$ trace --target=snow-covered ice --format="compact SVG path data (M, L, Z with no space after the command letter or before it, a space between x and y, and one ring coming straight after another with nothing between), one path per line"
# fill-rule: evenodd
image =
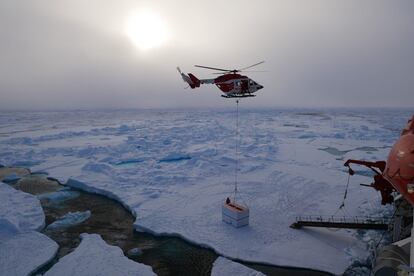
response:
M38 199L34 196L17 190L4 183L0 182L0 218L6 219L20 229L25 230L40 230L44 227L45 223L45 216L42 208Z
M105 276L120 275L118 276L140 275L144 276L149 275L155 275L150 267L143 264L137 263L125 257L122 251L119 247L108 245L98 234L87 234L85 233L81 235L81 243L73 252L65 256L48 271L45 276L57 276L74 275L83 276L96 275Z
M77 197L81 194L77 191L74 191L69 188L65 187L65 188L58 190L58 191L46 193L38 195L38 198L42 200L47 200L47 204L60 204L67 200L69 200Z
M22 178L18 176L14 173L12 173L8 175L4 178L1 180L5 183L15 183L20 179Z
M43 210L38 199L34 196L17 190L4 183L0 182L0 271L2 275L28 275L52 259L57 252L58 246L55 242L44 235L36 232L44 227L45 221Z
M213 264L212 273L211 271L211 276L226 276L230 275L245 276L262 276L266 275L262 273L247 267L241 264L232 261L222 257L218 257L214 263Z
M235 166L235 115L232 104L230 110L153 110L135 111L3 113L0 117L0 125L4 125L0 139L0 163L9 166L26 165L33 171L43 171L63 182L70 180L69 185L106 195L122 202L136 217L135 225L138 230L179 235L190 241L211 247L225 256L280 265L307 267L341 274L354 259L365 259L368 254L366 237L349 230L332 231L324 229L295 230L288 227L298 215L331 215L336 212L344 194L347 176L343 163L347 159L385 160L390 147L411 115L411 110L244 110L242 102L240 117L241 142L240 146L239 179L240 200L250 207L250 225L237 230L221 221L221 204L233 189ZM362 173L352 177L345 208L340 214L355 215L381 215L389 209L381 206L378 193L372 189L361 187L358 183L369 183L370 179Z
M83 212L79 211L74 212L70 212L66 214L47 226L47 230L67 227L79 224L87 220L91 216L91 212L88 210Z
M0 275L17 276L28 275L35 271L54 257L58 249L58 245L52 240L46 236L35 231L22 231L6 219L0 217Z
M27 175L30 173L28 169L24 168L5 168L1 166L0 167L2 169L0 172L0 181L2 181L6 183L14 183L18 181L22 177Z
M142 249L138 248L133 248L129 250L128 253L129 256L139 256L143 254L143 253Z

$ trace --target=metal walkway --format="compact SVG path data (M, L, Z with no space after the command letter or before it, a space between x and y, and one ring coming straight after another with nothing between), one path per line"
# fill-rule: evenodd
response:
M289 227L299 229L303 227L314 227L337 228L360 229L386 230L388 230L390 225L392 224L392 219L388 218L376 217L349 217L319 216L300 216L302 217L297 217L295 222Z

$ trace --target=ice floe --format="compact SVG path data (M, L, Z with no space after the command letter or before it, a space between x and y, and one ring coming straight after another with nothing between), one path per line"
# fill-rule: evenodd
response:
M82 212L81 211L71 212L68 213L52 223L48 225L46 229L48 230L68 227L79 224L87 220L91 215L91 213L89 210Z
M58 249L58 245L52 240L46 236L35 231L28 230L23 231L5 219L0 217L0 269L1 275L16 276L29 275L51 260L55 255Z
M57 252L58 246L54 241L37 231L43 228L45 223L45 217L39 201L35 196L17 190L4 183L0 182L0 270L2 275L28 275L33 272L52 259Z
M127 258L119 247L108 245L98 234L87 234L85 233L81 235L81 243L73 252L65 256L48 271L46 272L45 276L69 276L73 275L82 276L96 275L105 276L119 275L118 276L140 275L144 276L155 275L150 267L133 261Z
M69 188L64 188L62 189L54 192L44 193L37 196L38 198L42 200L46 200L48 202L45 204L60 204L67 200L69 200L77 197L81 194L77 191L73 190Z
M15 225L20 229L25 231L32 230L40 230L44 227L45 223L45 216L42 208L39 201L35 196L16 190L8 185L4 183L0 182L0 218L7 219L11 223Z
M218 257L216 261L213 264L212 273L211 271L211 276L226 276L230 275L245 276L264 276L266 275L262 273L247 267L239 263L234 262L228 259L222 257Z

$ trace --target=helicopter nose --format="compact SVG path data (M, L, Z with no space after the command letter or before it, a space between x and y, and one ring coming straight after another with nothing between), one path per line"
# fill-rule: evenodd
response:
M259 90L263 88L265 88L261 85L258 85L257 88Z

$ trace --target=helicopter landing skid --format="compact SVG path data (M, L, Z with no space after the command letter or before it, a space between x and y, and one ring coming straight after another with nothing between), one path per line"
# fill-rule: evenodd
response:
M243 98L250 97L254 97L257 95L249 94L244 94L242 95L221 95L221 97L228 98Z

